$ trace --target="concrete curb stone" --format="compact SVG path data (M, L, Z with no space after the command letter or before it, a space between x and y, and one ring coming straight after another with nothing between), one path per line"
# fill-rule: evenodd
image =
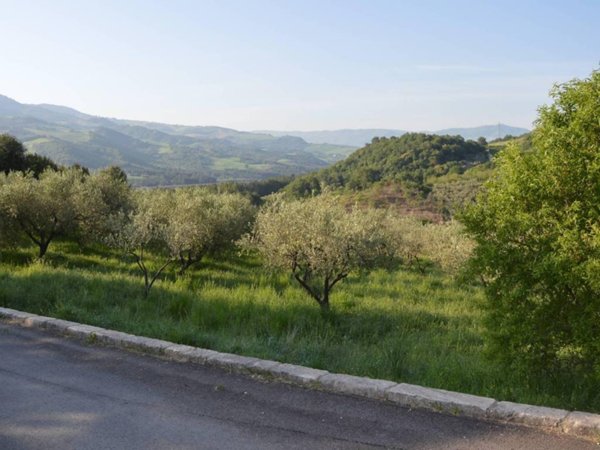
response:
M237 373L253 374L297 385L343 394L389 401L403 407L417 408L476 418L513 423L546 430L560 431L569 435L600 441L600 415L575 411L571 412L565 410L501 401L490 398L402 383L341 374L334 374L324 370L204 349L120 332L64 320L41 316L12 309L0 307L0 319L26 327L40 328L68 335L78 339L147 353L174 361L211 365Z
M343 374L329 374L323 376L318 379L319 385L326 389L331 391L377 399L385 399L387 390L397 385L397 383L386 380L373 379Z
M421 408L443 412L455 415L460 415L478 418L485 418L488 409L497 402L495 399L467 394L401 383L391 388L386 391L386 398L392 402L401 404L416 408Z
M301 385L311 385L316 386L319 379L325 375L330 374L327 371L316 369L285 363L281 363L271 368L270 373L277 379L283 381Z
M248 368L250 372L259 375L268 376L272 376L272 370L277 366L282 364L276 361L257 359L258 360L251 364Z
M104 329L97 327L86 325L74 325L76 326L71 326L66 329L66 333L70 335L79 339L86 340L94 340L96 335L100 332L105 330Z
M600 442L600 415L575 411L569 413L565 419L561 423L561 431L569 435L573 435L595 440L597 443Z
M213 352L215 353L207 355L206 364L222 368L238 373L251 372L250 367L259 360L257 358L225 353Z
M179 344L175 344L170 346L165 349L164 356L172 360L179 362L189 362L191 359L190 353L195 349L195 347Z
M489 408L487 414L489 418L510 422L518 423L534 427L553 428L557 427L562 420L569 414L569 411L558 409L501 401Z
M28 317L40 317L36 315L31 313L29 313L20 311L8 308L0 308L0 316L7 320L19 320L24 319Z
M46 323L52 319L39 316L31 316L23 319L23 322L22 322L25 327L29 327L46 328Z

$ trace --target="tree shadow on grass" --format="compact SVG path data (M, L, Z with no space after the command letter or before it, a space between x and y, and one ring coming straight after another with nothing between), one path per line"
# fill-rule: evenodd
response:
M29 265L37 258L33 251L29 251L29 249L24 249L20 247L9 247L2 250L0 258L0 262L14 266L19 267L24 267Z
M265 346L275 345L280 341L289 343L291 334L295 340L309 340L317 347L345 341L354 345L373 345L390 338L400 338L401 334L426 332L447 333L451 330L462 329L463 333L469 334L466 319L446 316L440 313L414 312L400 308L392 312L373 309L345 310L332 299L332 313L324 318L315 302L306 295L306 300L282 300L281 306L271 303L261 303L260 299L228 300L225 292L218 294L222 297L209 298L201 292L183 292L155 285L146 300L143 296L143 282L119 278L111 279L104 276L82 276L74 272L58 272L50 270L17 276L7 274L0 288L0 305L8 307L102 326L122 328L135 333L148 333L157 338L171 338L178 335L177 329L186 330L178 334L186 336L185 344L193 344L193 334L197 332L205 343L207 335L224 336L223 342L228 341L227 336L246 337Z
M427 344L416 347L429 353L419 356L425 361L439 355L453 363L448 376L455 380L472 378L468 368L460 365L464 354L447 343L459 334L464 341L481 339L466 323L469 319L433 312L415 311L399 308L395 311L359 308L355 310L345 310L332 299L332 314L323 318L318 307L307 295L305 302L288 300L280 306L272 303L205 297L202 292L183 292L156 285L146 300L143 296L143 282L121 278L111 279L102 274L95 277L74 272L49 270L24 274L6 273L0 285L0 305L36 313L181 343L310 366L331 371L403 381L410 367L405 366L417 356L409 345L423 341ZM532 399L538 394L521 389ZM500 392L508 386L494 386L495 392ZM465 381L465 390L469 390L469 381ZM443 379L437 387L445 388ZM481 380L474 380L475 385L481 385Z

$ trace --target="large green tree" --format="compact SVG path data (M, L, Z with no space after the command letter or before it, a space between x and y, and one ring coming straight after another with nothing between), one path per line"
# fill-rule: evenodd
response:
M14 137L8 134L0 134L0 170L7 174L11 171L24 171L27 166L25 155L25 149L21 142Z
M580 372L579 381L600 382L600 71L594 71L588 79L577 79L554 87L551 92L552 104L541 107L533 136L533 150L525 152L514 146L501 151L496 161L497 170L474 205L467 210L462 218L477 243L473 265L485 281L488 300L488 324L490 349L505 362L526 372L541 371L549 375Z

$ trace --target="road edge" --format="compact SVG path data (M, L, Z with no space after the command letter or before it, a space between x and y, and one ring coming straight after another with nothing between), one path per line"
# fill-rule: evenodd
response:
M64 334L89 343L99 343L128 350L133 350L179 362L189 362L222 368L235 373L254 375L268 379L335 393L386 401L405 407L421 409L454 415L499 422L516 424L600 442L600 415L496 400L491 398L389 381L336 373L280 362L214 351L126 333L83 324L0 307L0 320L26 327L44 329Z

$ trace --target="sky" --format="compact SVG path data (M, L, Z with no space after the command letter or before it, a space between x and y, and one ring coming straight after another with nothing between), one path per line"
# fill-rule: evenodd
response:
M549 102L548 93L553 84L584 77L600 67L600 0L439 1L329 0L215 0L128 1L0 0L0 59L0 93L23 103L49 103L69 106L86 113L109 117L194 125L217 125L243 130L314 130L348 128L391 128L415 131L502 123L530 128L540 105Z

